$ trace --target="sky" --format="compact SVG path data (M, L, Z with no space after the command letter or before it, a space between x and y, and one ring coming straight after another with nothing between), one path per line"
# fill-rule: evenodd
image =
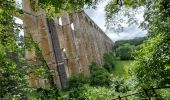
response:
M124 23L126 22L124 22L121 24L125 27L124 28L123 32L115 33L112 31L106 30L105 23L105 13L104 8L108 1L108 0L105 1L101 2L97 7L97 9L86 9L85 12L89 15L92 20L95 20L93 21L97 23L96 24L106 33L106 35L112 39L112 41L123 40L132 39L136 37L142 37L147 35L147 31L145 31L140 28L138 27L140 26L134 25L130 25L130 26ZM140 13L137 15L136 16L137 18L140 22L143 21L143 13L144 12Z
M148 31L144 31L136 25L130 25L130 26L124 23L126 22L124 22L121 24L125 27L124 28L123 32L116 33L112 32L114 31L106 30L105 23L105 13L104 8L107 3L108 3L108 0L104 0L106 1L101 1L103 2L99 3L96 9L86 9L85 11L94 22L105 32L107 36L111 38L112 41L123 40L132 39L136 37L141 37L146 36L147 32ZM141 13L136 16L138 19L138 20L142 21L143 19L143 13ZM22 20L21 20L17 18L16 17L16 22L21 24L23 23ZM21 3L21 0L15 0L19 3ZM21 34L23 34L23 31L21 31Z

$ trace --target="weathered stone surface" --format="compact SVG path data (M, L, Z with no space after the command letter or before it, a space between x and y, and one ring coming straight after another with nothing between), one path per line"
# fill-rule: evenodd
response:
M54 83L58 86L56 87L61 88L61 85L57 69L57 64L54 58L54 54L53 49L51 43L51 39L49 35L48 24L47 26L46 16L44 12L45 11L40 11L35 13L31 11L28 5L29 4L29 0L24 0L23 3L23 7L24 11L30 12L28 13L30 14L26 13L24 14L23 21L24 26L25 30L25 36L27 36L27 34L31 34L31 35L33 39L38 45L42 52L42 54L45 60L48 65L48 67L52 70L54 70L53 77ZM46 81L46 79L40 79L34 76L35 75L30 75L30 82L33 87L37 87L37 88L41 86L46 87L44 86L50 84L47 82L43 82L41 81ZM35 50L26 50L26 59L33 59L32 62L30 61L29 60L30 64L31 64L37 60L36 58ZM37 65L40 62L36 62ZM40 81L42 82L39 82Z
M34 41L37 43L42 52L42 54L44 58L47 63L50 70L54 70L53 76L53 80L59 89L63 87L64 87L65 83L67 79L70 75L82 73L86 76L88 77L90 73L89 74L89 69L88 67L90 63L90 62L95 61L100 64L103 64L103 54L112 50L113 43L106 35L89 17L84 11L75 12L71 14L65 13L60 14L59 16L55 17L52 19L52 23L46 20L46 15L44 11L43 10L36 12L31 11L30 7L29 6L29 0L23 0L23 9L28 12L30 13L25 13L23 18L25 30L25 37L28 32L32 36ZM32 86L35 87L47 87L45 86L50 84L49 83L47 79L39 79L32 74L31 72L29 81ZM26 50L26 58L30 63L30 64L34 63L39 63L35 53L35 50L33 48L30 50Z

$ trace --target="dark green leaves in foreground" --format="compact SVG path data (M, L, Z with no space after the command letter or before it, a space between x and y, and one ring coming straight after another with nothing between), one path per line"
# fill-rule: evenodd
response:
M37 11L40 7L41 8L45 9L46 13L49 13L47 14L49 17L53 17L54 15L64 11L70 12L75 11L81 10L87 7L91 7L95 8L98 3L99 2L102 0L38 0L40 1L36 0L30 0L31 4L31 7L33 11Z
M19 25L16 24L13 16L16 10L15 9L15 4L14 0L3 1L1 0L0 3L0 43L0 98L11 95L16 95L19 97L23 95L26 88L25 83L25 77L23 73L24 72L22 69L22 63L24 62L21 62L23 57L23 55L18 53L22 50L21 44L19 47L19 38L20 38L18 34Z

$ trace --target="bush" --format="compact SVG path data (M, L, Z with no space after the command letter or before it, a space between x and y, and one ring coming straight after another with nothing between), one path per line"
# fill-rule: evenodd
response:
M113 91L105 87L91 87L88 85L84 85L85 91L82 92L80 96L83 97L84 97L85 100L109 100L114 97Z
M83 97L80 97L81 92L83 92L85 90L83 86L84 84L88 83L88 80L82 75L84 74L78 74L80 75L75 75L71 76L68 80L68 88L69 92L68 95L69 99L76 99L74 98L79 99L83 99Z
M46 99L50 100L54 100L57 99L60 95L59 96L59 91L56 89L58 88L52 87L50 89L46 89L42 88L32 89L30 92L27 96L29 100L48 100Z
M116 56L121 58L119 59L121 60L129 60L133 59L131 56L132 48L133 50L134 46L126 45L124 46L120 46L120 47L116 49Z
M90 85L95 86L110 86L110 81L111 83L110 79L110 76L108 72L103 68L96 63L94 62L93 61L89 67L90 67Z
M87 90L86 89L84 86L79 86L81 87L73 88L69 91L69 100L85 100L87 99L83 96L82 95L83 92Z
M109 99L113 98L114 94L113 94L114 92L112 90L105 87L92 87L87 84L83 85L82 87L78 87L69 91L69 100L111 100ZM65 95L66 96L59 100L68 100L67 96Z
M79 87L81 87L89 81L82 75L84 74L78 74L80 75L75 75L71 76L68 80L68 88L71 89Z
M108 89L105 87L98 87L101 86L110 86L111 80L110 81L110 76L107 70L98 65L97 63L93 62L92 62L90 66L90 75L89 79L86 79L83 75L83 74L78 75L74 76L71 76L68 81L68 90L65 90L69 92L65 92L61 97L59 97L60 100L64 100L68 99L73 100L84 100L88 99L93 100L101 100L106 99L104 100L109 100L113 95L112 91ZM90 85L93 86L99 86L97 87L90 87L88 83L89 81L90 83Z
M121 78L117 78L113 80L113 84L112 85L115 91L121 93L125 93L129 91L130 91L130 87L129 89L128 84L126 84L125 80Z
M103 67L109 72L111 73L115 66L114 62L115 58L113 54L114 53L105 53L103 56L104 63Z

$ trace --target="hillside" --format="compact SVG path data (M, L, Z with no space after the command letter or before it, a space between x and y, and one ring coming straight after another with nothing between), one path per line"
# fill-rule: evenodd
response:
M131 52L141 44L145 41L143 40L146 40L146 37L139 37L134 39L128 40L122 40L116 41L113 48L113 52L114 52L116 57L121 60L133 60L133 56L132 56Z

